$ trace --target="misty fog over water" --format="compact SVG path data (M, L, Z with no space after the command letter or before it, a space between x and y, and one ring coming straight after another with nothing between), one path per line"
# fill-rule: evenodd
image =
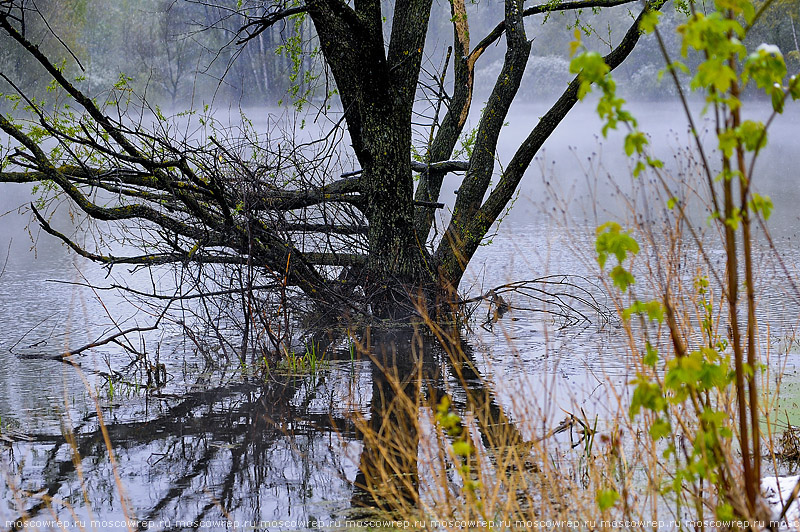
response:
M107 223L90 220L61 195L43 211L52 226L94 251L123 255L152 253L150 242L161 239L186 254L169 266L98 265L74 253L39 226L29 205L45 196L28 184L0 184L0 474L0 528L21 517L107 523L83 529L124 529L126 517L152 522L154 530L250 530L342 528L342 519L371 515L360 499L371 456L391 454L392 445L374 445L363 426L386 424L389 444L412 431L413 471L391 476L414 479L421 503L442 504L470 494L460 459L438 463L431 455L455 451L454 439L440 434L439 398L447 398L475 449L506 430L516 436L489 450L489 464L507 450L521 453L528 499L538 506L548 466L559 469L594 504L581 470L602 446L616 462L602 473L599 485L630 466L632 501L659 511L667 498L655 483L636 501L648 464L624 464L625 448L639 435L617 433L619 419L626 419L640 361L633 343L645 340L651 324L665 338L662 324L633 323L636 340L625 336L620 307L661 296L659 261L675 259L687 328L694 326L698 279L725 268L719 223L712 218L698 152L670 78L659 73L666 61L681 60L694 72L703 53L682 54L678 25L687 21L686 5L666 3L659 24L670 59L664 58L653 34L642 34L633 51L613 73L618 92L650 140L650 155L664 160L664 171L632 177L635 161L624 154L625 125L603 137L596 92L577 104L543 145L521 183L515 201L479 247L458 287L469 317L457 334L467 356L456 362L445 344L422 335L383 334L383 321L369 321L372 329L308 311L289 316L285 275L278 314L267 303L248 347L241 325L252 317L250 303L281 284L275 283L245 302L242 268L218 268L193 253L223 246L175 232L130 220ZM23 30L76 87L113 117L160 132L148 157L197 150L201 189L220 176L230 187L217 209L238 221L255 214L293 238L294 221L318 221L313 207L297 217L244 205L257 193L306 186L310 191L360 171L347 131L330 57L323 55L309 12L285 16L302 3L223 2L156 0L20 1L28 11ZM754 226L761 390L781 388L773 404L787 424L800 426L800 230L800 107L789 103L769 128L768 144L755 165L753 189L771 198L774 208L765 230ZM523 141L572 79L570 59L585 48L605 55L619 45L641 4L561 11L557 2L546 2L548 12L523 19L531 50L523 77L496 150L494 183ZM434 1L424 43L404 54L422 61L413 107L413 158L419 163L456 92L453 70L459 55L457 2ZM0 112L20 119L26 102L13 94L40 99L46 113L79 112L42 67L8 32L0 31ZM596 259L597 226L616 220L641 243L641 253L628 261L637 282L620 298ZM462 160L502 69L508 40L501 36L478 55L469 117L462 133ZM794 3L780 2L778 14L757 23L743 41L749 51L763 42L780 47L790 73L800 68ZM408 380L422 391L408 404L416 417L411 428L395 417L390 373L379 367L389 352L398 382L409 361L425 361ZM331 224L365 232L361 207L333 220L320 208L334 262L320 266L332 280L342 266L335 254L365 255L358 237L331 245ZM471 50L503 20L503 1L464 2ZM692 94L689 103L714 174L719 171L714 111ZM445 176L432 237L441 241L464 173ZM504 313L492 292L508 282L552 280L552 293L537 299L509 290ZM767 121L772 109L751 84L744 86L744 118ZM82 185L96 204L125 204L132 196L93 188L90 175ZM378 3L388 56L396 3ZM232 290L221 298L169 300L170 294L202 293L211 285ZM64 362L60 356L123 330L131 331L123 341L98 344ZM593 425L575 445L579 425L557 433L564 420L580 418ZM726 320L719 286L709 290L722 331ZM675 203L688 215L680 237L674 237ZM567 508L576 494L556 485L554 500ZM302 354L318 356L312 369L289 366ZM495 416L497 433L479 426L484 410ZM179 217L190 211L170 210L171 190L156 208ZM309 231L301 229L302 253L316 250ZM764 472L791 473L792 465L765 463ZM0 159L11 154L13 143L0 133ZM271 149L253 159L255 134ZM254 267L280 279L269 260ZM260 27L257 18L277 14L280 21ZM273 342L275 326L292 339ZM546 449L534 458L531 449L542 444Z
M579 102L540 151L521 184L517 201L495 230L496 237L480 249L460 289L471 296L498 284L549 274L578 274L596 277L592 256L595 227L611 219L631 228L633 220L625 204L634 186L649 177L631 178L632 165L622 150L623 131L611 131L606 139L599 134L601 124L594 111L594 101ZM101 285L112 285L115 274L124 279L129 268L118 266L109 271L71 253L67 248L29 222L28 214L18 214L31 200L30 185L3 185L2 206L4 231L0 235L0 248L5 265L2 307L15 326L6 329L1 345L20 347L19 338L25 334L26 341L54 328L46 317L51 315L74 336L68 343L72 347L100 331L82 331L96 321L108 324L105 309L95 306L97 297L114 297L109 293L97 294L84 287L69 285L90 280ZM790 106L770 127L767 150L759 156L754 186L760 193L769 195L776 206L768 226L781 252L794 261L800 226L800 187L797 182L800 154L795 125L800 118L800 111ZM651 138L654 153L665 161L667 171L689 182L702 177L689 159L697 157L681 109L677 104L634 103L630 105L642 128ZM548 107L517 104L502 134L497 156L499 166L509 161L518 145ZM460 176L452 173L446 177L441 198L449 206L440 212L439 231L445 226ZM699 200L693 200L698 232L708 232L710 224ZM713 149L713 126L708 117L697 119L708 149ZM762 102L748 107L752 119L766 120L770 107ZM273 124L263 114L251 116L256 132ZM125 317L135 321L135 305L117 302ZM39 363L24 362L12 375L34 366L33 375L39 375ZM56 221L68 227L73 223L65 212L58 212ZM314 124L297 133L311 136ZM140 273L141 282L150 283L154 280ZM65 320L72 320L81 325L67 326ZM167 273L162 274L166 282L174 282ZM694 110L699 111L703 104L695 103ZM63 348L50 343L49 349Z
M313 393L301 383L273 402L307 409L293 420L293 435L271 427L256 455L239 454L246 444L236 439L245 427L260 426L247 409L236 409L228 439L213 428L191 424L209 408L207 422L225 425L226 407L268 401L246 386L202 402L184 422L187 435L177 436L166 424L148 428L144 420L162 418L178 400L205 384L213 389L238 379L235 370L206 367L182 332L174 327L163 332L142 334L142 343L160 351L171 375L169 386L153 398L135 394L101 401L105 418L115 432L120 472L138 515L158 518L191 515L221 516L211 498L230 497L239 502L232 515L240 519L331 519L350 508L350 485L358 469L359 442L353 435L318 426L326 416L345 416L350 409L367 413L371 396L368 365L333 361ZM139 312L136 300L90 289L85 284L107 286L128 275L126 267L114 267L112 273L72 254L50 236L40 232L14 209L31 201L28 185L4 185L2 208L4 213L0 250L9 252L0 284L0 357L0 409L2 420L25 432L59 435L67 413L79 432L92 433L98 421L83 381L73 367L55 361L21 357L18 353L55 353L92 341L117 325L148 324L154 317ZM623 153L619 131L602 139L592 101L580 103L546 143L522 184L515 206L498 227L493 241L478 252L460 288L472 296L502 283L551 275L578 275L596 283L600 282L593 252L594 227L610 219L632 222L624 202L640 192L630 174L631 165ZM555 423L563 410L583 409L589 416L602 416L611 406L601 399L607 383L623 387L632 376L621 354L613 325L559 330L538 313L520 313L498 323L491 332L475 326L474 344L485 372L500 381L498 400L515 420L519 398L532 389L548 390L549 403L537 405ZM775 207L769 226L779 250L793 272L800 259L797 169L800 165L800 139L795 131L800 112L790 106L770 129L769 146L756 167L756 189L772 197ZM669 170L678 170L694 180L686 124L677 105L647 102L630 105ZM762 307L775 337L796 327L798 303L763 241L760 282L774 287L778 298L764 300ZM56 494L69 498L71 472L53 473L47 442L17 443L15 457L29 490L44 482L64 482ZM546 106L521 105L514 108L498 149L499 163L506 163ZM106 346L80 358L90 388L99 393L107 384L101 375L125 357L117 350ZM103 479L95 490L111 517L123 515L110 494L114 484L99 447L82 449L97 457L84 463L84 473ZM134 285L176 281L157 268L155 276L136 274ZM520 430L530 438L541 432L541 420L519 418ZM451 206L457 178L446 177L443 199ZM702 233L711 229L698 206L696 224ZM764 120L769 106L757 103L752 118ZM176 445L186 450L184 463L171 462ZM266 121L255 116L254 128L265 127ZM61 212L57 223L70 223L70 218ZM798 363L784 352L790 370ZM62 468L71 458L62 452ZM703 132L711 146L712 132Z

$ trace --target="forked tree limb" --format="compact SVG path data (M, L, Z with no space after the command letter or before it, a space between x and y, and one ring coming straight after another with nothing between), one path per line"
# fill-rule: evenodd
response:
M280 9L270 12L256 19L251 21L239 28L237 34L245 33L245 36L234 42L237 45L241 45L255 38L263 32L271 27L276 23L290 16L306 12L308 8L304 5L301 5L292 7Z
M442 266L443 274L452 285L458 285L466 265L478 248L483 237L506 208L516 192L517 188L535 155L543 144L578 101L578 92L580 84L580 73L572 81L564 92L550 109L542 116L522 143L504 170L497 184L486 199L475 212L468 208L461 212L455 212L435 255ZM617 47L603 58L612 71L620 65L632 52L641 35L639 24L642 18L647 12L658 9L664 4L666 0L652 0L647 3L634 21ZM483 198L488 188L477 189L473 187L466 192L476 198ZM460 196L464 193L463 189L459 194L456 204L458 207ZM465 199L460 203L464 205L470 203ZM482 183L489 183L484 179Z
M607 8L637 2L640 0L575 0L573 1L557 2L533 6L526 8L523 12L523 17L553 12L584 9L587 8ZM474 63L483 53L486 49L500 38L506 30L506 21L501 21L481 40L469 54L469 60Z

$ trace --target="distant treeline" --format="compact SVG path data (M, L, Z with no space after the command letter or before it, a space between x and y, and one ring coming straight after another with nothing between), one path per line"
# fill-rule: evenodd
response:
M324 70L311 24L302 14L287 19L263 31L243 45L236 44L243 35L238 30L270 10L270 2L225 0L214 2L192 0L38 0L26 16L26 31L51 58L58 59L87 93L99 95L122 80L128 87L163 108L176 111L212 102L234 102L239 105L279 105L310 100L321 101L335 90L334 80ZM569 45L576 29L582 32L582 41L602 52L619 42L632 14L626 6L599 11L589 10L529 17L527 34L534 38L529 69L520 92L522 102L559 94L569 80ZM670 79L658 80L656 74L665 64L653 35L647 35L617 74L622 94L639 98L658 98L675 92ZM778 0L748 38L778 45L785 55L790 72L800 69L800 48L796 34L800 18L800 0ZM13 84L26 93L47 101L50 78L17 45L0 39L0 91L6 94L14 93ZM468 6L472 46L501 21L503 9L501 0L480 0ZM689 6L680 3L666 5L663 32L672 59L693 63L697 58L682 58L675 31L666 31L684 21ZM503 45L487 51L477 72L476 95L492 86L502 62ZM449 16L434 16L426 46L432 51L450 41ZM443 65L431 64L423 65L431 79L440 74ZM433 5L435 10L450 11L447 1ZM10 102L2 101L0 109L8 109ZM712 9L697 3L696 9ZM387 35L392 21L387 20Z

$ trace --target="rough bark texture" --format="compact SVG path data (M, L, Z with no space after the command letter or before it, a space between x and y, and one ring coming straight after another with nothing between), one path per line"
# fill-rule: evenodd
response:
M279 20L305 13L313 23L325 62L335 81L354 155L361 169L337 177L303 178L308 168L295 171L291 158L279 149L266 164L255 167L241 161L230 147L213 139L216 149L198 148L133 127L82 93L29 39L21 22L26 5L11 1L0 10L0 29L39 63L82 110L81 126L67 134L41 107L32 103L33 121L59 143L85 148L93 157L69 153L56 160L40 148L29 131L0 116L0 128L26 149L9 154L0 182L51 181L64 191L81 211L96 220L137 221L163 240L158 251L125 258L86 249L51 226L46 215L35 212L42 227L83 255L100 262L145 265L171 262L244 265L267 272L277 287L296 286L312 297L336 305L360 306L387 318L411 312L418 299L445 294L452 300L466 266L490 228L509 203L537 151L577 101L577 78L535 126L490 192L499 135L522 82L526 65L531 47L524 25L525 16L548 11L613 6L633 0L581 0L524 7L522 0L505 0L502 20L472 48L464 0L451 1L453 40L446 63L453 68L453 84L446 88L444 71L438 81L437 106L421 161L411 161L414 101L419 96L421 67L433 0L399 0L394 3L388 43L384 40L384 15L380 0L307 0L302 6L270 6L260 20L247 15L240 31L243 47ZM464 161L450 161L471 109L475 71L485 49L505 36L504 62L479 123L471 157ZM465 172L445 237L434 238L431 233L443 180L450 171ZM606 60L612 70L628 56L639 38L638 18ZM91 199L96 188L118 196L118 205L98 204ZM421 174L415 191L413 171ZM643 9L660 6L659 0Z
M404 290L431 276L425 265L423 251L414 226L413 179L409 154L411 145L411 115L432 0L401 0L396 3L388 52L384 52L380 2L376 0L361 0L355 3L355 10L336 0L322 0L310 2L310 14L320 37L323 52L333 72L342 100L355 154L361 166L360 190L365 199L365 215L369 223L368 238L370 252L367 267L367 281L380 314L389 314L394 289Z
M479 133L475 149L483 162L481 168L475 164L476 156L471 162L465 183L471 185L466 189L462 186L451 223L436 253L442 280L454 287L458 286L467 264L474 254L483 238L514 196L518 186L536 153L578 100L577 96L580 83L577 76L558 100L538 122L520 146L487 199L481 204L487 189L491 170L487 155L491 152L493 156L497 138L494 131L482 137ZM646 10L659 8L666 0L658 0L647 5L631 26L619 45L604 58L612 70L621 64L632 51L640 36L639 22ZM509 93L514 78L509 74L507 79L501 74L491 98ZM497 110L508 109L498 104L491 112L499 114ZM501 123L505 118L504 112L494 124ZM504 72L509 62L508 52ZM509 49L513 46L509 37Z

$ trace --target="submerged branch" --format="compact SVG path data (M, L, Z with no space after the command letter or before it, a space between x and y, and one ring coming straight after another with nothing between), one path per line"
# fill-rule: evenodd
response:
M604 324L610 320L611 310L598 301L590 290L578 283L592 284L586 277L570 275L552 275L535 279L512 282L497 286L484 294L460 301L461 306L487 301L489 302L489 312L486 324L497 322L502 316L511 310L541 312L554 315L564 320L564 326L573 325L579 322L592 322L588 313L595 313ZM535 307L514 305L503 297L503 293L507 296L510 294L536 302Z
M121 329L116 333L103 337L97 339L76 349L68 350L60 354L47 356L27 355L19 355L23 358L32 359L47 359L52 360L67 361L68 358L93 348L102 346L111 343L122 345L119 339L123 338L132 333L150 331L158 329L163 318L164 318L172 303L178 299L174 295L164 307L153 325L145 327L131 327L127 329Z

